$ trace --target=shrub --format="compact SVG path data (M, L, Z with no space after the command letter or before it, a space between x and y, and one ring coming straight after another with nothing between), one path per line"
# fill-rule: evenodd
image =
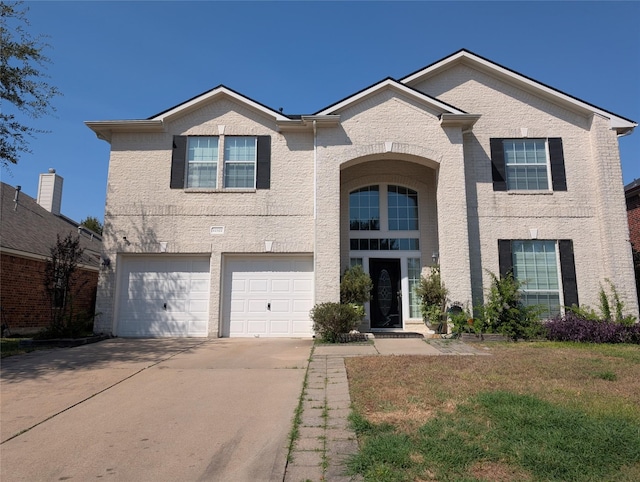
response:
M344 271L340 286L340 293L341 303L346 304L352 303L361 304L370 301L373 284L369 275L364 272L363 268L359 265L356 265Z
M432 325L436 325L440 324L445 313L447 301L448 291L441 279L440 267L436 265L431 268L430 275L426 277L422 276L418 285L414 290L420 300L421 312L424 320Z
M623 343L640 344L640 324L627 325L610 321L600 321L583 318L572 312L569 312L563 316L558 316L546 322L544 326L547 339L554 341L565 341L599 343Z
M478 309L479 314L478 321L474 320L474 329L489 333L499 333L514 340L535 338L542 334L542 323L538 320L539 308L525 305L521 300L521 294L520 289L522 284L510 273L500 279L493 273L489 272L492 280L486 304Z
M353 304L343 304L330 302L314 305L310 313L310 317L313 321L313 328L316 334L318 334L322 340L331 343L338 341L340 334L348 333L357 327L362 319L359 310Z

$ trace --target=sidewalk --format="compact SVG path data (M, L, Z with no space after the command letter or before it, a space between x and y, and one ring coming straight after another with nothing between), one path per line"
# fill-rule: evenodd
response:
M315 345L308 367L306 386L302 395L302 411L298 437L289 458L285 474L284 482L328 481L333 482L362 481L359 476L352 477L345 475L346 471L345 462L350 455L355 454L358 450L356 435L349 426L348 417L351 410L351 403L344 358L356 356L401 355L430 355L434 356L449 355L485 355L489 353L459 341L436 339L428 340L413 338L394 339L390 338L373 339L373 343L324 345Z

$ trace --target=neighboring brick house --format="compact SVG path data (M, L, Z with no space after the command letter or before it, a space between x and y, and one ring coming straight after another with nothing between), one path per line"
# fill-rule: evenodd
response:
M627 213L630 235L629 239L635 252L634 257L636 280L636 287L638 296L640 297L640 260L637 258L640 258L640 180L637 179L625 186L625 192Z
M104 255L111 263L100 275L97 308L103 315L95 330L123 336L307 336L312 333L308 312L315 302L338 301L340 274L351 264L361 264L374 280L373 299L368 305L364 330L425 330L413 287L433 263L439 263L452 302L470 306L481 302L491 279L486 272L503 273L513 269L519 279L526 279L525 301L545 306L550 315L573 303L598 306L598 292L605 277L614 281L628 309L637 312L617 136L629 134L638 124L552 88L463 49L400 80L388 78L311 115L284 115L222 85L147 119L86 122L111 148L105 219Z
M33 333L47 327L51 318L51 304L44 288L44 273L46 261L50 256L50 249L57 243L57 236L63 239L70 234L79 237L84 253L73 283L73 294L74 312L93 314L100 261L101 238L60 213L63 179L52 170L48 173L40 175L37 201L14 187L1 182L0 257L0 304L3 326L7 326L13 334Z

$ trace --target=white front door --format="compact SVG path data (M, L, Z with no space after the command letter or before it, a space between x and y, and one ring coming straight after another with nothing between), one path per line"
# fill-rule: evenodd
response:
M312 323L309 317L309 312L313 306L313 260L309 257L285 257L274 256L266 257L228 258L226 264L224 288L225 292L222 336L239 337L306 337L312 335Z
M124 257L119 261L120 281L116 335L125 337L208 337L208 312L210 269L210 258L191 258L156 256L140 257Z

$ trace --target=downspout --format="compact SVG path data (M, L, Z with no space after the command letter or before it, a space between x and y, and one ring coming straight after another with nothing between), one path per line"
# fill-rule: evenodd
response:
M314 144L314 221L317 217L317 122L315 119L313 122Z

